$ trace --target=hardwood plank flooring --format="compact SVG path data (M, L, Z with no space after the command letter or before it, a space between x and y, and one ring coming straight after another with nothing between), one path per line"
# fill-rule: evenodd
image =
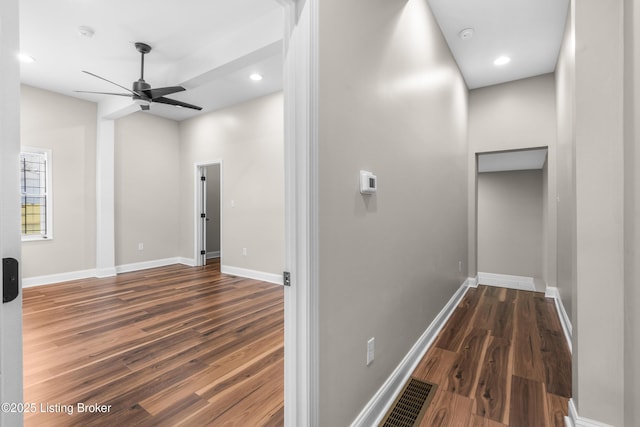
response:
M23 304L25 402L37 404L37 412L25 414L25 426L102 426L109 425L172 426L177 425L194 426L223 425L280 426L284 424L284 396L283 333L284 329L283 290L281 286L221 274L219 263L215 261L206 267L194 268L177 265L123 274L113 278L84 280L24 289ZM90 404L110 405L108 412L78 412L78 404Z
M422 421L421 426L478 426L493 427L508 426L563 427L571 391L571 356L552 300L544 298L545 294L479 285L469 290L429 350L415 369L413 376L439 385Z

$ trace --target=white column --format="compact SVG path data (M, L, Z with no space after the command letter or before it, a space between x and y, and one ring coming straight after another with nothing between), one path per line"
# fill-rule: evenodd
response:
M116 275L115 262L115 221L114 198L114 172L115 124L114 120L103 118L103 109L100 105L98 109L97 127L96 194L96 216L96 273L97 277L107 277Z
M141 110L140 107L127 98L121 97L113 97L103 101L99 104L97 113L96 188L96 277L107 277L116 275L115 256L115 120Z

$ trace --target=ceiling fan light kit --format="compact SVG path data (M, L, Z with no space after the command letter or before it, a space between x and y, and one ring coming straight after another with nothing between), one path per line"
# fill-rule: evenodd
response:
M157 88L152 88L144 79L144 56L152 50L151 46L145 43L137 42L135 44L136 49L141 55L141 59L140 78L133 82L132 89L130 89L97 75L87 71L83 71L84 73L100 79L124 89L127 93L94 92L90 91L75 91L81 93L90 93L106 95L124 96L131 97L141 108L141 110L146 111L150 109L150 104L154 102L159 103L197 110L202 110L202 107L175 100L164 96L179 92L186 90L181 86L176 86Z

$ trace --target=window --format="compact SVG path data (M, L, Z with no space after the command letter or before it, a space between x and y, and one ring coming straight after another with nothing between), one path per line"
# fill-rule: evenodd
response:
M20 155L21 208L21 228L22 240L32 240L51 239L53 235L52 230L51 175L51 150L24 148Z

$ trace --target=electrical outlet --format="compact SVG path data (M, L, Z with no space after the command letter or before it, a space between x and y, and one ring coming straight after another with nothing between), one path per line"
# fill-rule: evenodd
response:
M142 243L138 243L138 249L139 251L143 251L144 249L144 244Z
M245 256L247 255L247 248L243 248L242 251L242 255Z
M375 338L373 337L367 341L367 366L369 366L374 360L374 350Z

